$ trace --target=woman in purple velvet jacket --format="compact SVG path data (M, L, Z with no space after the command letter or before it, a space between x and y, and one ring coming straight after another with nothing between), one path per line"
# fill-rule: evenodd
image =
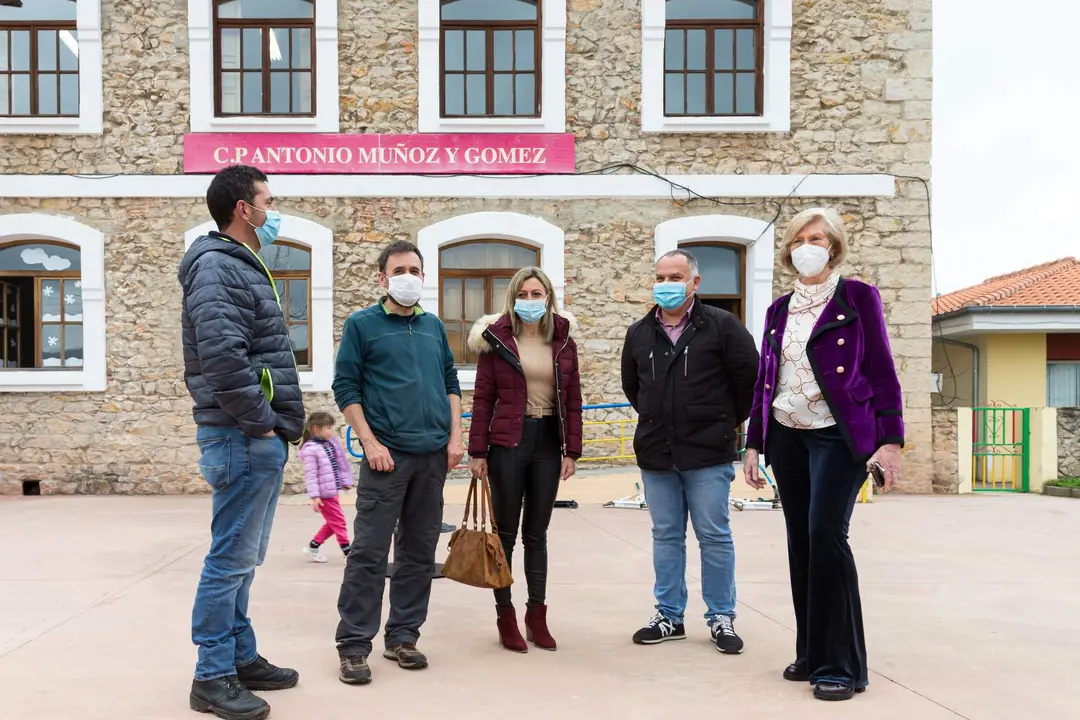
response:
M748 423L744 472L747 483L760 490L765 484L759 473L759 454L770 464L781 497L787 530L790 579L797 625L796 658L782 673L787 680L813 683L815 697L825 700L848 700L868 685L866 654L856 566L848 541L849 520L859 491L873 462L884 470L887 489L898 476L904 432L901 390L893 361L880 294L874 286L840 276L834 269L844 260L847 242L841 217L832 209L809 209L793 217L781 248L780 263L800 276L793 291L774 302L767 312L752 414Z

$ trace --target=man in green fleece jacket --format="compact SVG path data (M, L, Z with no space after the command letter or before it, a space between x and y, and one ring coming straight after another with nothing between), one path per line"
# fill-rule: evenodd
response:
M390 612L385 629L385 656L407 670L427 667L427 659L415 646L427 615L435 553L442 525L443 491L446 475L463 457L460 386L443 322L419 307L423 275L423 259L415 244L395 241L380 254L378 282L388 293L377 305L352 314L345 323L336 362L334 398L363 446L365 459L359 471L354 539L347 561L338 603L340 621L336 635L342 683L365 684L372 680L367 660L380 625L386 571L391 541L398 526L394 574L390 583Z

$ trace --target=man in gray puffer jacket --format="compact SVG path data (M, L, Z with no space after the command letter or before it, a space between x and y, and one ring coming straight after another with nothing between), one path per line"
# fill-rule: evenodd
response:
M281 223L264 173L252 167L232 166L218 172L207 191L207 205L220 230L198 238L185 254L177 274L183 289L182 327L185 382L194 402L200 472L212 489L211 546L204 563L193 610L192 639L198 647L198 659L190 695L191 708L227 719L265 719L271 708L251 691L291 688L299 681L297 671L272 665L259 655L247 609L254 572L265 556L288 453L288 443L299 440L304 426L304 408L293 351L272 276L256 252L274 241Z

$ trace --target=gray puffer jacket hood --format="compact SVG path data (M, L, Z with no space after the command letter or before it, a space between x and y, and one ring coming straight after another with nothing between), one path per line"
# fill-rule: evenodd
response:
M194 241L182 260L177 275L183 290L182 324L185 383L194 401L193 417L197 425L237 428L255 437L274 430L293 443L302 435L305 419L302 395L287 327L270 275L255 254L245 246L220 233L213 232Z

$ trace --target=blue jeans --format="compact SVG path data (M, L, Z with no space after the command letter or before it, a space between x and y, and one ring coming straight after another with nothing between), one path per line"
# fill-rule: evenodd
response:
M246 611L255 569L265 558L288 453L285 441L279 437L254 439L238 429L200 426L196 432L200 451L199 470L212 489L211 547L205 559L192 614L192 640L199 648L194 679L202 681L233 675L237 669L254 661L258 658L255 635Z
M683 623L687 599L686 568L686 535L688 514L700 547L702 595L707 608L705 617L709 621L717 615L736 616L735 555L729 520L729 495L735 467L729 463L688 471L674 469L664 472L641 470L645 494L652 522L656 609L673 623Z

